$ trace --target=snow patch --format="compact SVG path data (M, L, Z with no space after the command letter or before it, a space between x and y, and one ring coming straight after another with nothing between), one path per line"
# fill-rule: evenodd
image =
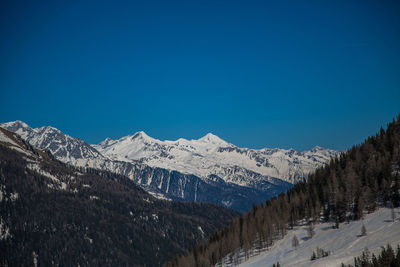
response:
M85 235L85 237L84 238L89 241L90 245L91 244L93 243L93 239Z
M55 176L41 169L39 165L37 164L27 164L27 168L38 173L39 174L48 178L56 183L60 189L65 190L67 189L67 184L61 181ZM48 186L51 188L55 188L53 186L49 184Z
M19 198L19 194L15 192L13 193L11 193L10 195L10 199L13 203L14 202Z
M5 134L4 132L0 130L0 142L7 143L11 149L15 150L26 155L31 156L31 154L24 150L13 140L6 135Z
M386 208L382 208L371 214L366 215L365 219L348 223L341 223L339 229L333 229L331 223L321 223L315 225L315 237L308 239L307 230L305 226L301 226L289 231L283 239L276 241L274 245L268 250L257 255L240 265L240 266L245 267L271 266L279 261L281 266L297 266L302 267L315 266L340 266L341 263L350 264L354 264L354 257L360 256L362 252L365 248L376 255L380 252L382 246L389 244L396 248L400 241L400 226L399 217L392 223L391 216L391 210ZM329 256L312 261L310 260L312 253L318 247L331 252ZM296 249L292 247L292 239L296 235L299 241L299 245ZM360 236L361 230L363 223L367 231L367 236ZM224 266L230 266L226 257ZM397 218L400 214L397 210Z
M4 201L2 200L5 199L5 185L2 185L1 183L0 188L0 202Z
M16 192L14 192L10 193L9 197L7 197L6 189L5 185L0 185L0 202L4 201L2 200L6 201L11 200L9 201L14 202L19 198L19 194Z
M90 195L89 198L90 196L90 200L99 200L100 198L99 197L94 195Z
M229 208L232 204L232 202L228 200L224 200L220 202L225 206Z
M0 218L0 240L5 240L10 237L11 237L10 230L5 224L2 218Z
M171 199L166 197L165 195L160 193L149 191L148 192L149 194L158 199L163 200L171 201Z
M202 238L204 238L205 233L204 232L201 227L202 226L198 226L197 230L198 228L198 230L201 234Z

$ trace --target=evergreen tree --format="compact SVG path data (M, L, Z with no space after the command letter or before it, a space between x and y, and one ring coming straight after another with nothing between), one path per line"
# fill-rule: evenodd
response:
M311 261L318 259L317 258L315 253L314 250L311 257Z

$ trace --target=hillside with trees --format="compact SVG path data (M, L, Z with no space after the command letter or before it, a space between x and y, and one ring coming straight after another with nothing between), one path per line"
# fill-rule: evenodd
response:
M0 266L159 266L176 253L182 253L191 248L199 241L216 230L225 226L238 214L233 211L213 204L176 202L156 199L140 188L128 178L108 172L83 168L74 168L58 161L48 152L34 148L12 133L0 128Z
M216 232L206 240L202 241L196 248L184 255L179 255L168 262L165 266L213 266L228 256L232 264L236 264L239 256L237 252L242 251L247 259L250 248L263 249L268 248L277 240L285 236L287 230L305 222L309 224L311 239L313 231L313 224L317 222L331 222L332 227L339 228L342 222L361 219L365 212L372 212L381 206L399 207L400 201L400 115L389 124L386 129L381 128L375 136L371 136L360 145L356 145L323 167L317 169L314 173L309 175L308 180L297 184L285 194L281 194L259 206L254 206L252 210L233 220L232 224L224 229Z
M372 254L368 250L364 250L362 254L354 259L354 265L349 264L349 265L342 264L341 267L400 267L400 246L397 246L397 249L395 250L389 245L387 245L386 248L382 246L382 250L378 256Z

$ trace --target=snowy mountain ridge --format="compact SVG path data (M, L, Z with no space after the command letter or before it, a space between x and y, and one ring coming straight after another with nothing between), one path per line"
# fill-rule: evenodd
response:
M175 170L187 174L194 174L204 179L212 175L216 175L227 182L245 186L250 186L259 180L267 180L271 178L278 178L291 183L295 183L305 178L309 172L313 171L317 167L329 161L331 157L338 155L338 151L322 148L317 146L310 150L301 152L291 149L287 150L278 148L272 149L268 148L258 149L241 148L225 141L214 134L210 133L196 140L188 140L181 138L175 141L163 141L150 137L142 131L129 136L114 140L108 138L97 145L91 145L98 151L111 159L129 162L133 160L142 162L149 166Z
M0 127L4 128L19 135L23 139L35 147L49 150L58 159L64 162L74 165L75 161L80 159L97 158L101 159L104 158L100 153L80 139L72 137L63 133L59 130L50 126L45 126L38 128L32 128L22 121L16 121L0 124Z
M138 132L133 135L114 140L108 138L97 145L90 145L82 140L63 133L54 127L46 126L38 128L31 128L26 123L19 121L0 124L4 128L19 135L32 146L50 151L59 160L74 166L91 168L109 171L129 177L147 191L155 195L175 200L212 202L243 212L248 210L252 205L260 203L287 190L294 182L304 179L309 172L326 162L338 152L317 147L310 151L298 152L293 150L273 149L263 149L257 150L237 147L212 134L208 134L197 140L187 140L182 138L175 141L161 141L153 138L142 132Z

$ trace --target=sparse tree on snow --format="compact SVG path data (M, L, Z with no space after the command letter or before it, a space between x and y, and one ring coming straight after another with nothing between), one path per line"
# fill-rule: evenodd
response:
M299 244L299 241L296 235L294 235L292 241L292 247L297 248Z
M394 222L396 218L394 208L392 204L391 209L391 216L392 222Z
M307 229L308 234L311 239L315 234L314 228L314 224L311 222L310 222Z
M361 230L361 236L366 236L367 234L366 228L364 224L363 223Z

